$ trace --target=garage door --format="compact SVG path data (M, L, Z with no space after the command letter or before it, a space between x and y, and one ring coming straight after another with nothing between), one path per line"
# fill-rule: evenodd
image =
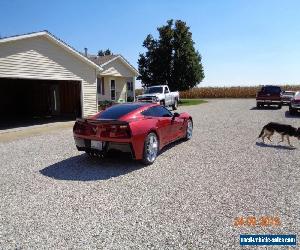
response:
M1 118L20 118L24 117L28 118L33 117L66 117L73 118L81 116L81 84L77 81L63 81L24 79L16 79L0 78L0 112Z

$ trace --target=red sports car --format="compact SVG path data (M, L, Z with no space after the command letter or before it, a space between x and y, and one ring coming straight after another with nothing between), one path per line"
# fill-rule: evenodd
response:
M108 150L113 149L124 151L131 152L133 158L137 160L141 160L148 165L154 162L160 150L168 144L182 138L188 140L192 137L193 125L192 117L187 113L176 113L172 114L168 109L158 104L148 103L127 103L125 104L118 104L110 107L105 110L85 119L77 119L73 128L73 132L76 146L79 151L84 151L91 155L104 155Z

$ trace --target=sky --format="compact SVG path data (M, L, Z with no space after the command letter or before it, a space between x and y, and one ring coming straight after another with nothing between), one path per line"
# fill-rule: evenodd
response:
M165 0L139 1L108 1L104 0L66 1L0 0L0 35L3 37L43 30L49 31L79 51L87 47L89 53L95 53L99 50L108 48L115 54L121 54L137 68L139 53L145 52L142 43L148 33L157 36L156 28L165 24L168 19L180 19L186 22L192 33L196 48L202 56L205 78L199 86L246 86L264 84L300 84L300 1L296 0L197 0L181 1L177 0L169 1Z

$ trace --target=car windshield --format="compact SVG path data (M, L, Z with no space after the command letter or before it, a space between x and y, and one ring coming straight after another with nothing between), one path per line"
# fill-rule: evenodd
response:
M163 93L163 87L149 87L151 88L147 88L145 91L145 94L159 93Z
M97 119L101 120L102 119L118 119L127 114L145 105L145 104L138 103L136 104L118 104L108 108L100 113L97 118Z
M300 97L300 91L298 92L296 92L295 97Z
M266 86L268 87L263 87L262 90L262 92L273 94L279 94L281 93L281 89L280 87L270 86Z

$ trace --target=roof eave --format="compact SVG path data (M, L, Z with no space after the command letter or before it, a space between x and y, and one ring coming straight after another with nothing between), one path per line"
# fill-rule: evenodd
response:
M80 53L64 42L57 38L49 32L47 31L42 31L38 32L28 34L9 37L0 39L0 43L4 43L9 42L26 39L29 38L43 36L47 38L58 45L66 50L75 56L79 58L83 61L96 69L101 72L103 69L102 67L96 64L84 56L80 54Z
M121 59L122 62L127 65L127 67L131 69L132 72L134 72L136 77L140 75L138 71L121 55L119 55L106 62L102 64L101 63L101 67L103 67L108 64L116 60L117 59Z

